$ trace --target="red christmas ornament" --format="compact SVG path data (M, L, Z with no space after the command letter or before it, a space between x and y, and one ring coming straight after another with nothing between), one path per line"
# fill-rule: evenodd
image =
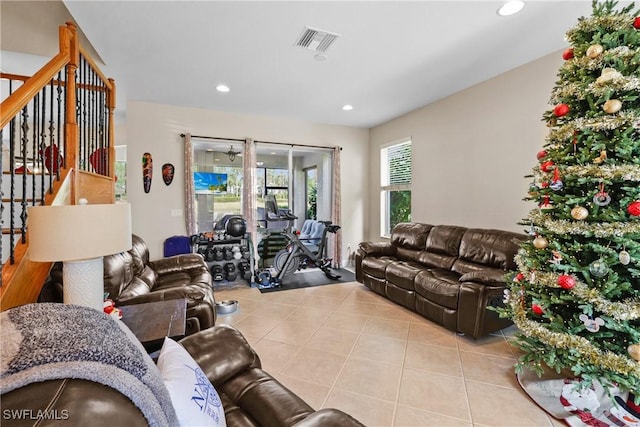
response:
M560 275L557 280L558 285L562 288L567 290L572 289L575 285L575 280L572 276L568 275Z
M552 171L555 167L555 165L553 161L544 161L540 166L540 170L543 172L548 172Z
M546 182L542 182L541 185L542 188L547 188L549 187L549 183L545 181Z
M535 303L533 303L531 307L533 313L537 315L542 315L544 311L542 307L539 305Z
M640 29L640 16L639 16L634 19L633 27L637 29Z
M524 274L521 272L520 272L515 276L514 281L519 282L525 278Z
M562 56L564 60L568 60L573 58L574 56L573 48L568 48L563 52Z
M628 213L633 216L640 216L640 201L634 201L628 205L627 210Z
M554 109L553 111L555 116L560 117L564 116L569 113L570 109L570 107L566 104L558 104Z
M538 160L542 160L545 156L546 158L547 152L544 150L537 152L537 158Z

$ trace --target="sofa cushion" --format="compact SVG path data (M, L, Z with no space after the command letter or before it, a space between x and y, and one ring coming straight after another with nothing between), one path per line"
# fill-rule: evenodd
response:
M449 270L441 269L428 269L420 272L416 275L414 284L416 292L424 298L442 306L455 310L458 306L458 298L460 286L459 279L460 275Z
M400 261L389 264L386 269L385 276L387 281L401 288L412 291L414 290L414 282L415 276L424 269L420 264L413 262Z
M398 260L392 257L384 256L382 257L368 257L362 260L362 271L369 275L379 278L385 279L385 274L387 266L392 263Z
M432 227L432 225L417 223L413 222L411 223L398 223L393 229L391 235L391 243L398 247L402 247L407 249L420 250L424 249L425 247L427 236Z
M422 264L427 267L435 268L450 269L457 258L458 257L440 253L431 252L424 250L426 251L421 251L418 257L418 261Z
M483 269L469 272L462 275L459 279L460 282L477 282L486 284L505 283L505 271L498 269Z
M517 246L524 236L520 234L500 230L468 229L465 233L461 240L459 254L460 259L468 262L482 265L484 268L489 267L498 268L504 270L515 270L516 268L513 257L517 250ZM459 272L463 273L466 272L463 268L458 268Z
M432 228L427 238L426 244L426 248L428 252L443 254L455 257L458 256L461 239L467 229L463 227L443 225L437 225Z

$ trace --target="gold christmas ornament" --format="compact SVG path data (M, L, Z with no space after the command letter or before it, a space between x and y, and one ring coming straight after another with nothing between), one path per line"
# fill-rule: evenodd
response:
M571 211L571 215L574 219L579 220L583 220L587 218L589 214L589 212L585 207L579 206L575 206Z
M637 361L640 361L640 344L633 344L627 347L628 352L631 357L632 358Z
M600 153L599 157L595 158L593 161L593 163L597 164L601 164L605 160L607 159L607 154L605 150L602 150Z
M606 101L602 107L605 112L609 114L613 114L616 113L621 110L622 106L622 102L620 100L616 99L613 99Z
M545 249L548 245L549 243L547 239L543 237L539 236L533 240L533 244L536 249Z
M586 54L588 58L594 59L596 58L603 53L604 49L602 45L598 44L594 44L596 45L592 45L587 49Z
M615 79L623 77L622 76L622 74L618 71L612 68L604 68L601 73L601 76L597 78L596 83L601 84L606 83Z
M628 252L625 250L624 250L619 253L619 260L622 265L627 265L630 263L631 259L629 252Z

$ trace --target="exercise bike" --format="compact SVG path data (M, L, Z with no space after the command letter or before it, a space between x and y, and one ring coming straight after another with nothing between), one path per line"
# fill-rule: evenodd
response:
M279 286L285 276L300 270L312 267L318 267L330 280L336 280L342 277L331 272L331 265L332 259L324 256L326 248L327 233L336 233L341 227L329 221L317 221L324 225L318 245L306 245L302 242L309 239L300 239L297 233L292 230L293 221L299 218L289 212L281 213L277 208L277 204L273 195L266 195L265 206L267 213L267 221L286 221L287 225L282 231L281 235L285 237L288 242L285 248L281 249L274 257L273 267L277 274L272 278L273 286Z

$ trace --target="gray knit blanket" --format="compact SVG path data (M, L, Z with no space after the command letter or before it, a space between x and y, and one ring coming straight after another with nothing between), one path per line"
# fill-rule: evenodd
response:
M0 395L32 383L55 379L72 378L94 381L113 388L129 398L142 411L150 426L177 426L178 421L167 390L157 368L140 343L125 325L94 309L79 306L54 303L38 303L16 307L0 313Z

